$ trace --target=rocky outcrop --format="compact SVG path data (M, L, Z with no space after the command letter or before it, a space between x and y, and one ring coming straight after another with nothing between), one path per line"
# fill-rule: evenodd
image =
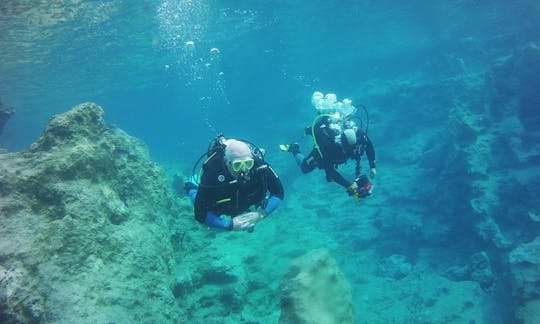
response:
M485 110L482 118L484 126L474 145L467 148L472 160L471 174L474 178L474 191L478 194L471 202L472 208L484 217L483 221L477 224L477 233L484 239L503 251L532 239L540 228L539 224L525 216L536 212L537 206L534 202L540 200L540 171L537 166L540 159L540 150L537 144L540 139L540 133L536 130L539 120L537 109L540 98L540 94L537 90L540 84L536 76L540 71L540 48L534 45L529 45L501 59L487 73L484 90L486 97ZM527 175L522 178L522 173Z
M538 75L540 71L540 46L530 44L512 50L485 69L463 69L450 73L447 78L412 78L403 80L373 82L371 88L366 86L363 95L372 101L368 106L385 108L369 111L374 120L384 120L371 140L393 150L377 150L378 159L385 162L387 170L392 169L392 175L387 177L371 200L380 200L375 224L380 231L378 242L384 242L383 251L392 246L390 254L414 255L419 245L440 246L453 246L451 254L446 250L438 255L444 273L455 281L476 281L486 293L495 295L518 282L506 274L516 271L517 266L508 264L509 253L517 247L534 240L540 229L538 202L540 198L540 142L538 105L540 98ZM378 262L377 274L397 280L407 278L406 273L399 270L397 259L388 258ZM538 305L526 297L528 289L520 288L515 290L513 302ZM516 310L513 305L496 309L507 318L514 317ZM525 320L532 312L522 311L520 316ZM540 271L531 267L529 276ZM395 213L396 205L401 209ZM471 256L470 251L479 252Z
M513 295L516 299L520 301L517 316L526 323L537 323L540 319L540 313L539 309L540 303L540 236L537 236L533 241L520 245L509 254L509 262L512 279Z
M5 107L1 101L0 103L0 135L2 135L3 131L3 129L5 125L11 116L14 112L14 109L12 108Z
M395 280L399 280L405 277L411 272L412 266L407 260L405 256L401 255L393 255L383 259L379 262L378 269L378 275Z
M85 103L51 120L42 135L28 150L18 153L0 153L0 322L136 322L148 317L157 322L170 321L174 307L173 281L170 274L174 271L176 253L173 237L185 236L176 232L190 226L190 221L180 226L171 216L178 213L178 207L168 190L163 170L152 162L144 144L120 130L108 127L104 122L102 109L95 104Z
M281 312L280 323L354 323L352 300L349 285L340 270L335 260L331 257L326 249L317 249L292 261L281 283Z

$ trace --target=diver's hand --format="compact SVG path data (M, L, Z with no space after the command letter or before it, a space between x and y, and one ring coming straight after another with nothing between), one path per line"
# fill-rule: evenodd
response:
M370 171L370 178L375 178L377 173L376 170L376 168L371 168Z
M233 223L233 230L236 231L253 231L255 225L259 220L261 218L258 212L249 212L241 215L237 216L232 219Z

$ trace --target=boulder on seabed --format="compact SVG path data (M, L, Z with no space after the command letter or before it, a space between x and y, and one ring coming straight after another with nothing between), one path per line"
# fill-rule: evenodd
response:
M281 282L281 312L280 323L354 323L354 314L351 293L349 285L334 259L329 254L327 249L321 248L310 252L292 261Z

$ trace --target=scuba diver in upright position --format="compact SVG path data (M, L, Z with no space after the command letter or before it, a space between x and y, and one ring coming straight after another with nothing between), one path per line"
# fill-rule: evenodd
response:
M347 98L338 103L334 94L328 94L324 96L319 92L314 92L312 99L312 103L319 112L311 127L305 128L305 133L312 136L315 144L313 149L306 158L301 152L298 143L280 145L281 150L291 152L303 173L309 173L317 167L325 171L327 181L333 181L345 188L348 194L358 201L370 195L372 190L372 185L366 175L361 175L360 159L363 154L367 156L370 168L370 177L374 179L376 172L375 149L367 134L367 125L365 133L351 118L357 110ZM338 166L345 163L350 159L355 161L355 173L356 179L352 181L346 179L337 170Z
M199 184L192 182L185 182L185 189L186 193L194 204L196 220L213 228L231 231L253 231L255 224L274 211L280 204L285 195L282 184L276 173L264 159L263 152L257 147L249 142L233 139L226 139L221 135L210 144L209 151L196 162L195 169L203 157L207 157L201 168ZM222 217L226 215L232 218Z

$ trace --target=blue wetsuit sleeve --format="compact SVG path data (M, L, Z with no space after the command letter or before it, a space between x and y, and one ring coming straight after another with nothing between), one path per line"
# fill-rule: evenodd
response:
M204 223L206 225L213 228L224 230L228 230L228 231L232 230L232 220L227 219L219 217L219 216L209 211L208 211L205 218Z
M263 210L266 216L273 212L274 210L278 208L281 203L282 199L278 198L280 197L275 196L271 195L266 202L265 206L264 206Z

